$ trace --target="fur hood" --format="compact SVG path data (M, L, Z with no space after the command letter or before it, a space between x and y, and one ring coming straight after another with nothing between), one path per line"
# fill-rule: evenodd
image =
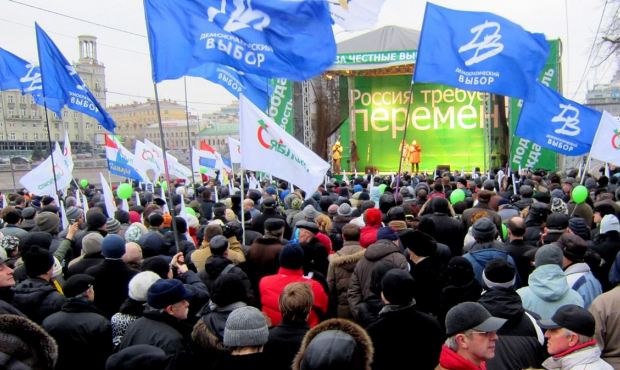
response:
M365 250L359 246L359 250L357 252L345 254L340 254L342 249L338 252L328 256L329 262L335 266L335 267L339 267L350 264L356 264L364 256Z
M313 339L323 332L332 331L338 331L343 332L351 336L356 342L356 349L355 353L363 358L358 358L359 368L355 370L371 370L371 365L374 354L374 350L372 342L366 331L359 325L351 321L344 319L330 319L319 324L306 333L301 345L300 349L293 362L292 370L300 370L302 361ZM331 341L329 348L319 348L312 352L314 356L320 354L320 358L313 358L313 361L306 361L306 370L314 370L314 366L326 365L325 363L335 366L346 359L340 358L347 351L343 351L342 345L335 341Z
M38 325L32 321L24 317L16 315L0 315L0 332L3 338L0 344L0 351L17 363L21 363L25 365L29 368L45 370L51 370L55 367L58 357L58 348L55 340Z

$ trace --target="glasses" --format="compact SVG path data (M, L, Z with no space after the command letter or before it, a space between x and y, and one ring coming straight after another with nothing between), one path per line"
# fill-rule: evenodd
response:
M494 331L490 332L486 332L480 331L471 330L471 333L486 337L487 338L488 338L492 337L496 335L496 332Z

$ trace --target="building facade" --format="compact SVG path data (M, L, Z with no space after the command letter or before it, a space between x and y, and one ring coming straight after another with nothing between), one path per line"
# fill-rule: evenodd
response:
M37 159L47 155L48 145L47 128L44 108L34 103L31 95L23 95L17 90L0 91L0 156L20 155L29 158ZM60 117L48 110L47 115L49 121L51 140L62 142L65 132L68 132L74 153L92 152L98 143L102 143L105 130L99 125L95 119L78 112L64 108ZM97 52L96 37L90 36L78 36L79 56L78 63L74 64L75 69L102 106L106 107L105 66L97 60Z
M201 140L203 141L225 156L228 156L228 136L239 140L239 115L238 117L239 108L238 101L221 108L219 111L204 115L202 118L208 125L198 133L195 139L195 144L198 148Z

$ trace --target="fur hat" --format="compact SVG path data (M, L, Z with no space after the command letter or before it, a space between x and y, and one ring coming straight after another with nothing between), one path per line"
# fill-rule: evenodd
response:
M27 275L32 278L42 275L46 273L51 269L54 264L54 259L48 250L39 247L35 246L31 248L25 253L21 255L23 259Z
M54 339L44 330L37 324L25 317L14 315L6 314L0 316L0 353L2 353L3 363L11 363L13 367L7 367L7 369L27 369L50 370L54 370L58 357L58 347Z

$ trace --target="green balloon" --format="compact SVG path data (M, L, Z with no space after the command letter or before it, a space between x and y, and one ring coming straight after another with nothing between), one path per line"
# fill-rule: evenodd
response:
M167 191L167 187L168 185L166 181L162 181L161 183L160 181L160 186L164 192Z
M380 191L380 194L383 194L384 193L386 188L387 188L387 185L385 184L380 184L378 187Z
M506 225L502 223L501 225L502 227L502 238L504 241L508 240L508 230Z
M461 201L464 201L466 197L466 196L465 192L461 189L456 189L450 193L450 201L453 205Z
M201 174L205 174L207 172L207 168L203 166L202 165L199 169L199 171Z
M189 207L187 207L185 208L186 214L194 216L196 216L196 213L194 209Z
M82 188L86 188L89 184L88 180L86 179L81 179L80 182L80 186L81 184Z
M588 191L586 187L582 185L577 185L572 191L572 198L575 203L578 204L584 203L588 196Z
M127 183L123 183L118 186L118 187L116 191L117 195L120 199L129 199L131 196L133 192L132 186Z

